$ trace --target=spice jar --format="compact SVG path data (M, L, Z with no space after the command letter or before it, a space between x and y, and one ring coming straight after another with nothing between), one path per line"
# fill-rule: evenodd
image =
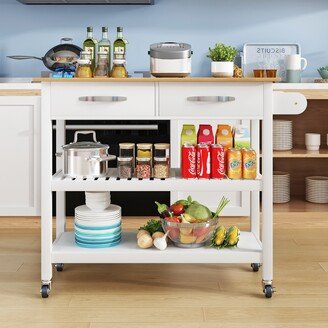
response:
M169 178L170 174L169 169L170 167L169 162L169 158L163 157L154 157L154 178L161 179Z
M137 178L142 179L149 179L151 176L151 158L143 157L142 158L138 157L136 159L137 163L136 168L136 174Z
M135 155L135 144L133 143L119 143L119 156L122 157L134 157Z
M135 144L133 143L119 143L119 157L132 157L133 167L134 169L135 165Z
M137 157L146 158L152 158L152 144L150 143L138 143L137 146Z
M109 74L109 68L108 57L108 53L106 52L98 52L98 56L97 65L94 72L94 77L107 77Z
M154 144L154 157L166 158L170 158L169 152L170 144L166 143L156 143L158 144Z
M118 177L121 179L127 179L132 178L133 172L133 158L131 157L118 157L117 159Z
M77 60L78 66L76 72L76 77L79 78L91 78L93 77L91 56L90 52L86 51L82 51L80 54L80 59Z
M125 65L126 61L123 59L114 59L113 61L113 65L110 76L113 78L127 78L128 74Z

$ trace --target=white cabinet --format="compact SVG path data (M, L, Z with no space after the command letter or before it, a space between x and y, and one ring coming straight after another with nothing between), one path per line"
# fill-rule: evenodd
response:
M30 96L0 96L0 147L1 159L0 180L0 215L5 216L35 216L40 215L40 146L39 148L40 140L40 97Z

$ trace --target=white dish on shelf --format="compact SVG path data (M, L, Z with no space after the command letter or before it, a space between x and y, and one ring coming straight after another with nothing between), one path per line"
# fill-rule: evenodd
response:
M106 230L116 228L121 226L121 219L116 219L118 220L109 221L103 222L105 221L88 221L90 222L75 220L75 225L78 225L81 229L92 230Z
M105 210L97 212L96 213L101 216L111 215L119 213L121 213L121 207L117 205L111 204ZM93 215L94 211L90 210L86 205L82 205L75 208L75 213L83 215Z

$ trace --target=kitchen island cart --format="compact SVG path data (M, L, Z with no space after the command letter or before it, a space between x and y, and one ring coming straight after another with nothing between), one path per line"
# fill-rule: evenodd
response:
M273 263L272 181L272 114L298 114L306 109L306 100L303 95L296 93L273 92L274 79L190 78L93 79L34 79L42 84L41 136L42 193L42 218L41 291L42 297L48 297L51 287L53 263L59 272L65 263L249 263L256 272L262 264L262 286L266 297L272 297ZM124 232L121 243L114 248L92 249L78 247L74 240L74 233L65 231L65 192L77 191L165 191L176 192L211 191L228 192L237 191L250 193L250 213L251 231L241 233L238 248L220 250L203 247L198 249L184 249L171 246L166 250L161 252L155 249L138 249L133 232ZM116 120L126 119L171 120L171 148L172 166L170 178L162 180L132 178L131 180L122 180L118 178L116 169L109 169L107 176L101 178L73 179L64 176L61 167L61 159L57 160L56 172L53 176L52 160L54 152L60 150L65 143L65 120L90 120L103 120L107 119ZM255 180L186 180L181 178L179 166L181 121L200 120L208 123L225 120L248 120L251 130L251 144L259 156L260 138L262 139L262 171ZM56 239L52 238L52 212L53 208L52 195L56 191ZM53 129L52 120L56 121L56 150L52 146ZM262 192L262 225L260 234L260 192ZM260 137L260 124L262 120L262 128Z

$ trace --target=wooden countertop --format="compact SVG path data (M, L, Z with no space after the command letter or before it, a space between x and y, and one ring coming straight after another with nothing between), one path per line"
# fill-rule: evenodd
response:
M93 78L46 78L36 77L38 78L33 78L32 82L46 82L50 83L57 82L78 83L85 82L92 83L115 82L211 82L222 83L226 82L245 83L251 83L249 82L258 83L272 83L279 82L281 78L253 78L249 77L245 78L224 78L202 77L197 77L175 78L153 78L155 77L147 78Z

